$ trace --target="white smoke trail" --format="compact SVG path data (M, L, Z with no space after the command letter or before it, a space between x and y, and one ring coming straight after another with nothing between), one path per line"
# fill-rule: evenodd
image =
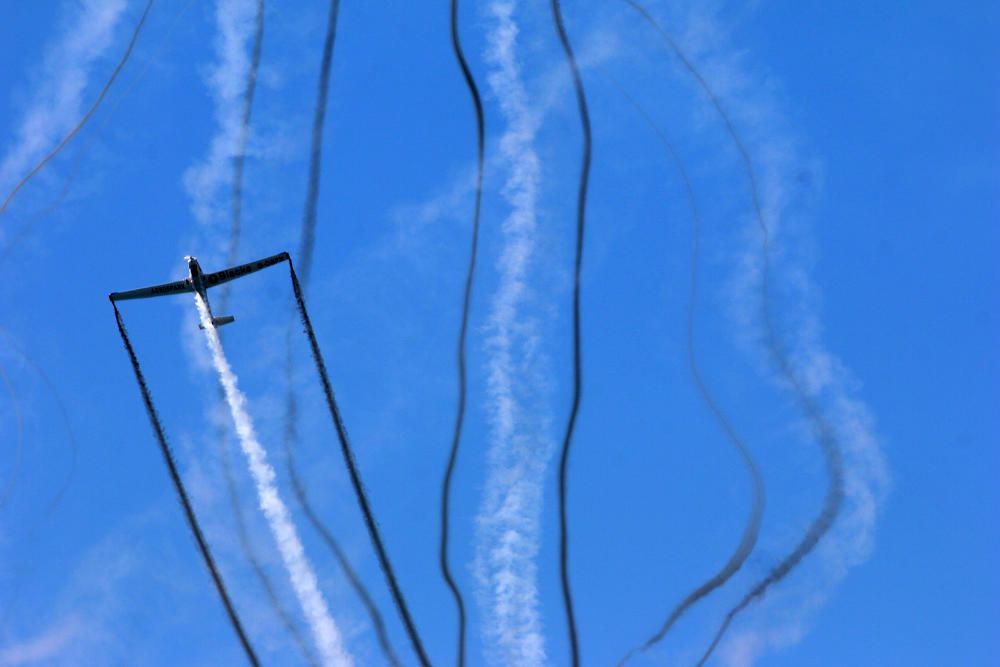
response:
M241 447L256 485L260 506L266 517L291 581L292 586L309 625L324 665L351 666L354 662L343 646L341 636L318 586L317 578L307 558L286 505L280 498L275 482L276 474L268 462L265 451L257 439L251 419L246 410L246 399L237 386L237 380L228 363L205 301L196 293L195 299L213 361L222 383Z
M201 224L211 224L220 217L230 204L228 188L232 178L232 161L239 151L242 128L243 99L250 60L247 46L254 34L256 7L254 0L219 0L215 11L218 31L215 46L217 62L208 73L208 84L215 103L216 133L212 138L208 154L203 161L189 168L184 174L183 181L191 199L194 216Z
M105 52L111 44L115 28L127 4L126 0L88 0L81 3L77 14L71 18L64 18L61 33L47 47L40 73L41 80L35 83L31 99L23 113L16 136L0 162L0 191L5 191L48 151L52 149L81 116L82 96L87 84L92 66Z
M489 656L494 663L512 666L541 665L547 661L540 615L536 559L538 554L544 472L554 447L544 406L547 402L539 369L543 363L536 321L523 311L528 297L528 276L536 241L536 201L540 174L539 161L533 145L539 122L538 116L529 109L515 51L518 28L512 17L516 3L509 0L492 2L488 10L493 23L485 56L492 69L487 79L508 126L499 143L503 163L509 173L502 192L511 209L502 226L503 246L497 267L500 279L488 322L488 407L490 430L489 469L484 496L477 518L475 573L479 587L478 598L487 619L482 625Z

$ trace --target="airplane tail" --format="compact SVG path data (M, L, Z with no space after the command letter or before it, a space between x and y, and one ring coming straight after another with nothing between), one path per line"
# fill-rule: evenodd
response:
M212 317L212 322L213 326L217 328L224 325L234 322L235 318L234 316L229 315L227 316ZM199 329L204 329L203 325L199 323Z

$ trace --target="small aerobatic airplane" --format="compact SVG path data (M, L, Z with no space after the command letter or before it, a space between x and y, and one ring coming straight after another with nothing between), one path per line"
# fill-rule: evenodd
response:
M288 253L285 252L252 262L236 266L208 274L203 273L197 259L192 256L185 257L189 270L189 277L184 280L121 292L113 292L108 297L113 301L156 297L184 293L198 293L206 303L213 325L217 327L234 322L235 317L230 315L213 316L209 305L207 293L208 289L277 264L289 258Z

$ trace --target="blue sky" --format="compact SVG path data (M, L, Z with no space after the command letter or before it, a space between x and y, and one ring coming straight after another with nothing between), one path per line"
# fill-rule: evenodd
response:
M989 3L712 2L648 3L721 102L752 160L771 238L771 312L790 364L834 431L845 458L846 501L832 529L798 567L735 621L710 665L994 665L1000 600L998 505L998 196L1000 11ZM221 268L228 245L231 167L253 32L254 1L157 0L122 73L85 128L0 213L0 381L0 664L238 664L244 658L182 516L114 325L107 293L184 277L183 255L197 254L206 270ZM822 505L827 473L809 422L767 351L759 312L760 238L746 172L724 124L690 73L626 3L567 3L562 7L591 105L593 150L582 280L583 398L569 468L570 569L583 664L611 665L657 630L677 601L720 568L737 544L751 505L749 476L695 386L686 353L693 221L680 174L631 97L667 136L690 177L702 221L695 345L697 366L716 401L758 463L767 492L759 540L738 574L687 613L661 642L629 664L695 664L729 609L792 549ZM474 199L476 119L450 45L447 3L341 3L327 106L310 311L388 551L433 664L451 664L455 655L455 607L438 569L439 501L457 399L455 353ZM570 664L559 584L556 468L572 382L572 260L582 135L569 73L546 2L460 2L461 38L485 105L486 157L479 257L468 335L469 405L452 493L452 567L469 611L468 664ZM189 297L125 303L123 313L191 496L244 621L264 664L304 664L301 651L269 606L240 546L219 458L218 429L231 426ZM132 0L3 4L0 32L0 197L60 141L95 99L124 50L145 3ZM240 261L298 249L326 8L320 3L269 4L246 160ZM224 344L336 625L356 665L384 663L365 609L294 501L281 448L290 285L278 267L234 283ZM386 620L392 645L405 664L416 664L361 520L302 336L294 340L302 435L296 454L313 503L341 542ZM234 436L225 441L252 542L285 607L309 636Z

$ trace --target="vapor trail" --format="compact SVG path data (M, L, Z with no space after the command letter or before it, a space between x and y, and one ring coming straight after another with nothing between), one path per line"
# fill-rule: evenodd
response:
M458 611L458 631L457 664L461 667L465 664L466 615L464 602L459 589L451 574L449 562L449 523L451 482L456 462L463 429L467 394L466 346L469 314L476 266L480 220L484 163L484 115L479 91L462 49L458 24L458 0L451 0L450 13L450 28L453 51L472 100L476 122L477 142L477 158L476 189L470 250L462 303L457 355L458 383L459 387L456 417L448 460L442 485L441 504L441 533L439 553L439 562L442 574L454 598Z
M477 517L476 571L481 602L486 607L483 631L498 664L523 666L545 664L546 658L538 592L536 559L539 551L542 490L546 466L553 447L548 435L543 396L535 395L541 384L525 376L541 365L536 322L524 312L536 240L536 213L540 168L534 145L539 119L529 108L516 50L518 27L513 18L516 2L494 1L488 7L493 23L488 33L485 57L491 68L487 80L507 126L498 144L508 175L501 191L510 209L501 226L503 242L497 266L500 280L493 298L487 326L488 409L490 430L489 465L483 499Z
M417 630L411 616L382 540L361 479L341 414L334 395L327 371L306 307L302 288L295 271L291 258L286 254L297 309L308 338L313 359L320 378L328 408L336 430L343 458L369 534L398 612L403 622L412 645L422 666L428 667L430 663ZM294 417L294 412L288 416Z
M652 129L668 154L682 180L691 214L692 228L691 262L687 316L686 338L688 365L699 394L743 462L750 477L753 490L751 508L740 541L731 556L719 571L692 591L675 606L660 629L643 644L629 651L618 663L620 667L638 652L647 650L664 638L675 623L697 602L725 584L743 565L757 543L765 500L763 480L753 456L714 397L701 375L696 352L696 316L698 297L700 251L702 221L692 183L684 163L663 131L634 99L619 86L619 90Z
M574 382L572 403L561 451L559 473L560 568L563 598L570 641L572 666L577 667L580 661L576 626L568 570L568 540L567 495L569 453L580 403L582 390L580 290L585 225L586 205L591 157L591 131L587 101L577 62L564 26L559 0L551 0L551 9L558 34L572 73L583 134L583 152L577 206L576 246L574 272L573 319L573 352Z
M27 174L22 177L8 194L0 207L0 216L4 213L13 199L22 188L48 164L54 157L60 153L88 122L100 105L130 57L142 29L153 4L154 0L148 0L140 19L134 29L130 40L124 53L96 99L91 106L77 123L65 136L58 145L42 158Z
M119 332L129 357L153 430L190 528L203 558L226 610L230 622L240 641L249 662L255 667L259 667L259 661L236 612L200 527L174 460L161 423L133 347L129 338L117 304L111 299Z
M315 237L322 156L323 135L329 87L329 82L339 9L339 0L331 0L329 10L327 26L322 55L316 103L312 129L309 173L306 198L302 224L302 235L299 256L302 267L302 280L304 285L308 285L311 274Z
M319 590L316 576L307 558L288 510L279 495L275 480L275 472L267 460L265 451L257 439L251 419L246 410L246 398L237 387L237 380L227 361L206 303L199 293L195 297L201 323L214 363L224 390L240 443L256 485L261 509L267 519L293 587L325 665L353 665L353 661L342 645L340 634L330 614L325 600Z
M704 78L669 35L646 9L633 0L624 0L634 9L657 31L664 42L698 83L714 107L742 161L750 187L755 215L760 233L760 272L759 315L764 327L764 344L781 378L790 389L811 426L823 454L828 480L827 492L820 512L808 527L798 544L727 613L716 635L697 665L704 664L717 646L734 618L756 600L764 596L770 587L784 579L816 546L830 530L843 504L845 482L841 447L830 425L806 388L787 355L773 323L770 305L770 239L752 160L732 122L715 93Z

